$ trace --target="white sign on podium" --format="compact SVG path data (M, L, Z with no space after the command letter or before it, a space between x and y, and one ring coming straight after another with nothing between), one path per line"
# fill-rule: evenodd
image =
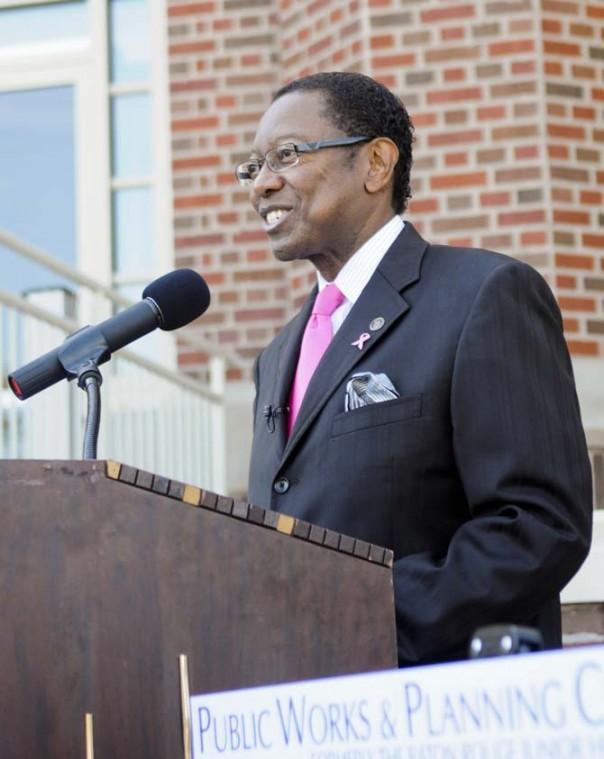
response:
M193 759L244 757L275 759L482 759L583 759L587 757L604 757L604 645L564 651L511 656L308 681L215 694L191 697Z

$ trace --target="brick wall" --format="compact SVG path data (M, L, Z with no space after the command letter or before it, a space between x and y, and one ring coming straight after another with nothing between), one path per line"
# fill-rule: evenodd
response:
M216 0L207 2L173 2L168 5L173 148L173 168L176 264L198 269L207 280L212 292L212 307L200 322L191 329L232 348L251 362L259 347L268 342L287 316L286 272L270 255L256 215L250 208L247 194L235 182L232 167L247 154L259 118L270 102L271 93L279 82L279 57L277 53L277 14L272 0ZM202 353L188 349L180 354L181 367L193 373L203 370L207 358ZM240 379L239 373L231 369L231 378Z
M292 313L307 290L312 274L306 264L284 266L274 262L247 197L232 181L232 167L249 149L257 120L281 82L318 70L358 70L376 77L400 95L410 109L417 131L412 202L407 215L428 239L493 248L524 259L544 272L563 306L570 349L575 355L604 356L604 21L604 6L595 0L413 0L217 0L195 3L172 0L169 7L177 264L197 267L208 278L215 299L211 310L196 327L250 360ZM203 355L183 351L182 365L194 372L203 366Z
M603 356L604 316L604 4L593 0L589 2L543 0L543 60L547 111L546 120L549 173L550 211L552 218L552 249L555 257L557 294L565 316L565 327L569 346L575 355Z

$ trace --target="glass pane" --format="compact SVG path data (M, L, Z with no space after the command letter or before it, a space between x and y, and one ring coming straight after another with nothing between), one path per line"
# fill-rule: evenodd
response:
M111 82L123 82L144 81L150 78L150 24L148 4L145 0L111 0L109 11L110 57Z
M88 23L87 4L82 0L76 0L71 2L55 3L40 5L0 9L0 46L12 46L24 43L31 43L79 38L85 38L88 34Z
M0 227L21 239L41 248L46 252L73 266L75 265L75 171L74 148L74 94L72 86L0 92ZM57 285L61 278L1 247L0 287L16 291Z
M112 107L112 149L113 175L120 178L148 176L151 172L151 133L150 98L147 93L117 96L113 98Z
M143 279L147 276L149 271L155 271L155 255L152 230L152 199L150 187L121 189L114 191L113 198L114 226L114 268L117 273Z

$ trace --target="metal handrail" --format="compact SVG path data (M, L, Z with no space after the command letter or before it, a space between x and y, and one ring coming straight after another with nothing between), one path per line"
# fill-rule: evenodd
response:
M39 248L18 238L0 227L0 244L8 248L30 260L69 280L94 292L102 295L117 306L126 307L132 305L133 301L90 277L77 271ZM179 340L208 354L222 358L232 367L245 370L248 366L240 357L208 340L182 332L178 335ZM49 315L45 313L42 318L49 320Z
M173 372L158 363L154 362L126 349L121 349L119 358L124 358L140 367L145 369L199 395L208 400L219 403L224 399L219 395L207 389L199 383L183 374ZM4 290L0 288L0 303L18 310L31 316L44 321L68 333L75 331L79 325L73 320L58 316L47 311L19 296Z

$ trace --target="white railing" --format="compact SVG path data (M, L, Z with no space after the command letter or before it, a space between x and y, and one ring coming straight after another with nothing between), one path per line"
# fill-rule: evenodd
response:
M592 469L594 498L594 510L600 510L604 515L604 446L590 445L589 451Z
M208 387L141 355L124 350L101 368L104 380L102 387L102 413L98 452L99 458L110 458L172 478L222 492L227 491L226 474L224 391L225 370L230 358L205 342L185 338L210 355L211 381ZM56 306L63 298L64 292L38 293L29 298L0 289L0 458L41 458L64 459L81 458L86 396L74 383L62 382L24 402L18 401L8 386L6 374L58 345L81 324L64 316ZM129 304L125 298L0 230L0 244L68 279L75 301L75 313L92 310L107 317L113 308ZM177 355L173 335L157 333L151 337L158 355ZM0 248L0 285L2 267Z

